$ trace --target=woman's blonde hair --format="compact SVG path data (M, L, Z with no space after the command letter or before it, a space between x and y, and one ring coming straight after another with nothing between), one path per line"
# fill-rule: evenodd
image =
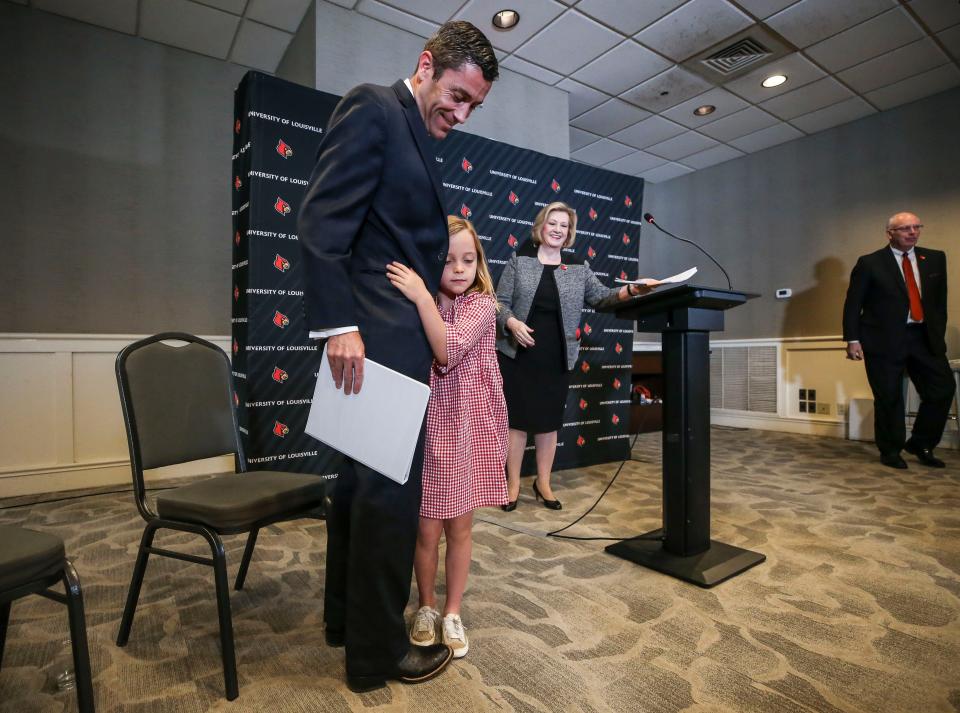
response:
M464 294L475 292L491 296L496 303L496 292L492 278L489 271L484 251L477 232L472 223L468 220L452 215L447 215L448 236L450 237L462 231L466 231L472 236L477 255L477 270L475 279L473 283Z
M569 230L567 239L562 247L569 248L574 244L576 231L577 216L576 211L565 203L557 201L549 204L540 210L535 219L532 231L532 239L535 245L541 244L542 240L541 235L542 229L547 220L550 213L556 211L561 211L566 213L569 219Z

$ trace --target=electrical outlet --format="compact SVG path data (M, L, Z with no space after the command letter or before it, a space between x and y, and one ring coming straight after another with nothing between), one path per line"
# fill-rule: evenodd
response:
M846 404L842 403L837 403L837 414L840 418L846 416L846 408L847 410Z
M816 408L816 413L819 415L830 415L830 404L826 403L817 403Z

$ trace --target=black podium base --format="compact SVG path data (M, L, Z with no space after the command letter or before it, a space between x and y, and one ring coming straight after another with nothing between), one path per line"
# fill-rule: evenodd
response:
M665 551L658 535L662 535L662 530L657 529L633 539L627 539L607 546L605 550L614 555L660 572L706 588L714 586L764 561L766 555L711 540L709 549L699 554L690 556L678 556Z

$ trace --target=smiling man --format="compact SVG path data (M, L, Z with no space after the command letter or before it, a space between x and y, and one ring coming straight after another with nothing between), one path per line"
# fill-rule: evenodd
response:
M889 245L873 253L860 257L852 272L843 312L843 329L848 359L864 360L867 376L874 396L875 438L884 466L903 469L908 467L900 454L902 449L915 455L925 466L942 468L945 464L932 453L941 439L956 385L946 356L947 292L946 256L942 251L920 248L917 244L923 226L916 215L904 211L889 218L886 229ZM907 372L922 399L910 439L906 440L902 375Z
M432 294L437 292L449 243L433 140L442 140L481 104L498 74L498 63L488 39L469 22L457 21L444 24L422 49L413 75L388 87L365 84L351 90L334 110L321 146L297 226L305 265L305 311L311 336L324 339L335 384L349 394L362 390L364 356L428 384L432 353L415 306L389 283L385 266L397 260L421 276ZM409 595L420 504L423 439L422 431L407 483L401 485L352 460L345 459L334 488L326 525L328 535L324 615L328 645L346 645L347 684L356 692L380 688L389 679L415 684L440 673L452 657L448 646L410 647L402 617Z

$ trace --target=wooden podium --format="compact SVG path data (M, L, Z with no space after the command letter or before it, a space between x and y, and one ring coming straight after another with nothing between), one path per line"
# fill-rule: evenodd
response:
M664 376L663 413L663 528L609 545L604 549L612 554L703 587L711 587L764 561L764 555L710 539L710 432L709 333L724 329L724 311L758 295L720 289L681 285L631 299L605 311L613 311L619 318L635 320L638 332L661 332Z

